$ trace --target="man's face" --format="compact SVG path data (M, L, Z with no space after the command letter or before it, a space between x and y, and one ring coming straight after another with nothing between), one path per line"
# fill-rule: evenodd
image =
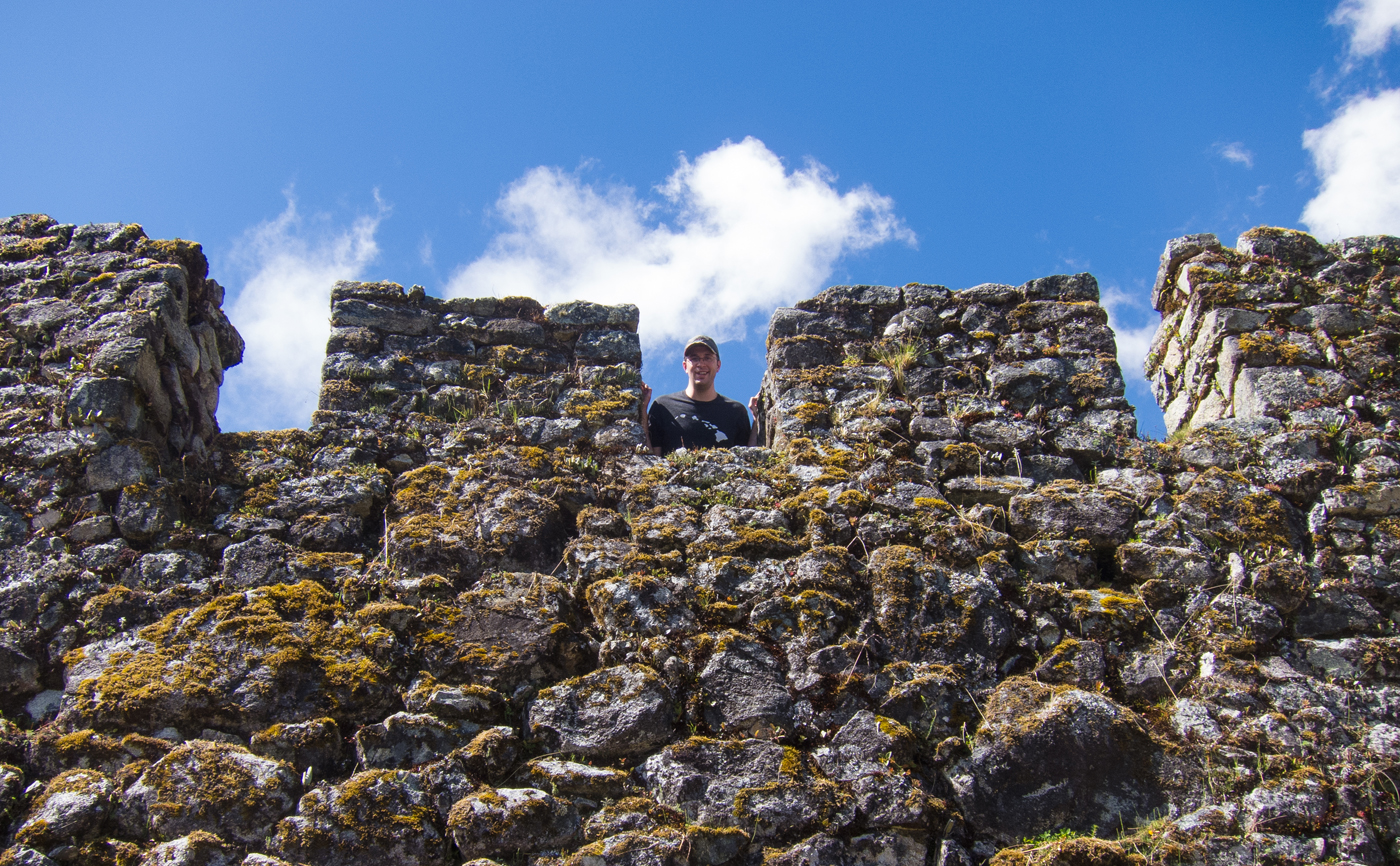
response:
M690 383L698 386L713 385L715 375L721 367L720 358L707 348L696 346L686 352L683 361L683 367L686 372Z

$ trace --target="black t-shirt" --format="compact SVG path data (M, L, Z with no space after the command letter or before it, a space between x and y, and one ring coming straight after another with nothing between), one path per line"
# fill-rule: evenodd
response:
M661 449L663 455L679 448L735 447L748 445L751 428L747 409L740 403L719 395L711 401L695 401L681 391L656 398L647 413L652 447Z

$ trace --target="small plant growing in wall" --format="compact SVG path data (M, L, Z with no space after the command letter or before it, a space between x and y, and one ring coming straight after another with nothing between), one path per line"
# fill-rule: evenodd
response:
M879 344L872 349L872 355L877 362L891 371L896 393L902 396L906 394L906 374L913 367L917 365L924 355L924 348L916 341L892 341Z

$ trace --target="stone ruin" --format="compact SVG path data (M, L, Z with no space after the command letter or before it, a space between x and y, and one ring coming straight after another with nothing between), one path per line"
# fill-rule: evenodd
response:
M1084 274L954 290L928 285L835 287L772 317L762 448L641 454L637 309L512 298L443 301L390 283L338 283L319 405L307 430L220 434L214 419L222 375L243 353L197 243L148 240L138 225L65 226L35 215L0 220L0 462L0 814L5 864L515 864L519 866L919 866L1400 861L1400 638L1400 409L1395 376L1400 239L1357 238L1326 246L1294 230L1253 229L1230 250L1209 234L1169 242L1153 297L1164 317L1147 369L1173 435L1165 443L1139 438L1094 278Z

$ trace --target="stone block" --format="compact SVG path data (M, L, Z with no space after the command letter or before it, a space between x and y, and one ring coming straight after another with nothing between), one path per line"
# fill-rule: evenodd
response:
M639 321L639 311L637 306L632 304L606 305L583 301L571 301L545 307L543 314L544 321L556 326L596 327L604 326L635 331Z
M352 298L333 302L331 314L331 324L336 327L360 327L373 328L379 331L415 336L431 333L436 327L437 317L428 312L405 305L393 305Z
M1267 416L1281 418L1296 410L1320 404L1337 406L1356 391L1353 383L1337 371L1300 366L1287 367L1248 368L1241 371L1236 380L1233 401L1234 417L1245 419L1259 418Z
M626 364L636 367L642 366L642 352L639 338L634 332L618 330L588 330L581 334L574 348L575 356L580 363L595 365Z

